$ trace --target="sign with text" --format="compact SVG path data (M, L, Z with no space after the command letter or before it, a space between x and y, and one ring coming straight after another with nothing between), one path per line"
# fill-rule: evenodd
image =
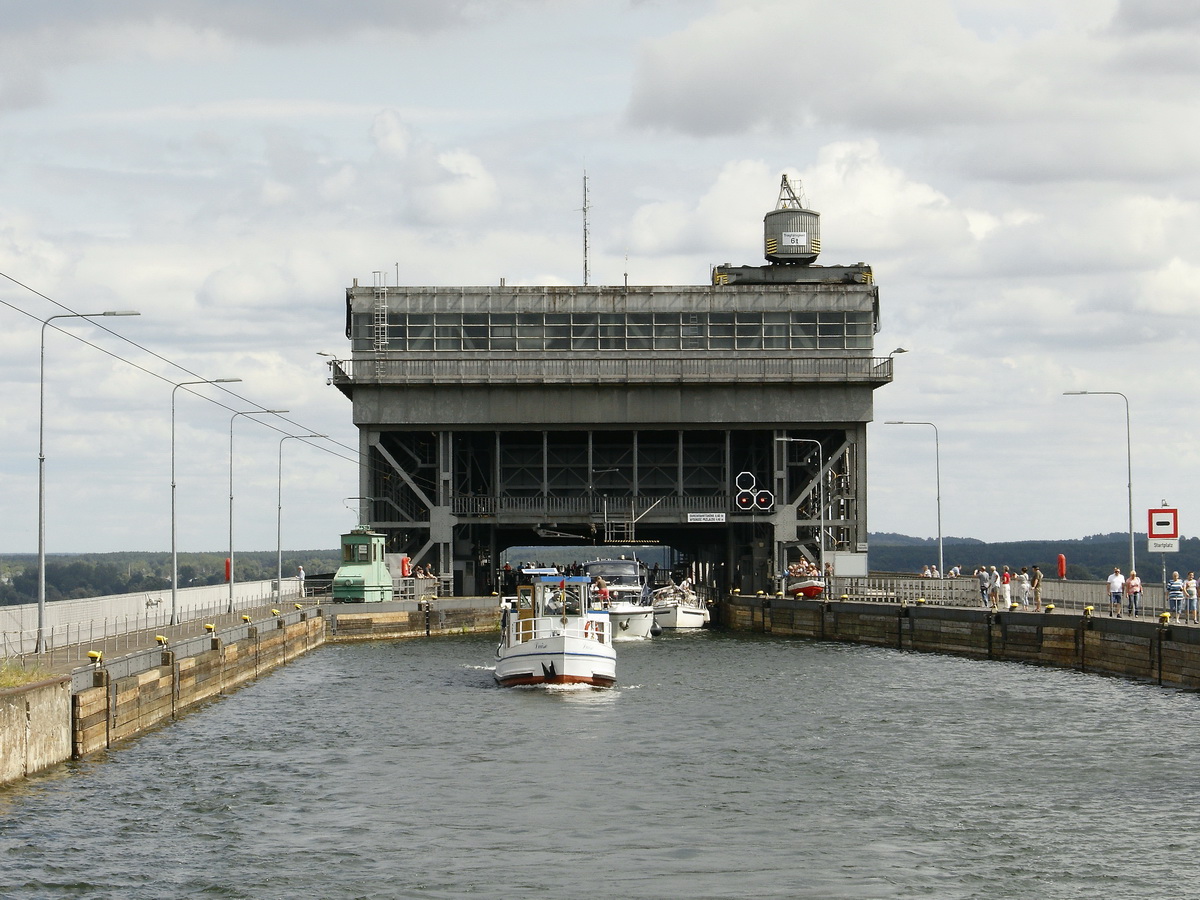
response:
M1151 537L1148 541L1148 552L1156 553L1179 552L1180 542L1178 538L1157 538Z
M690 523L726 523L726 514L714 512L707 513L689 512L686 519Z

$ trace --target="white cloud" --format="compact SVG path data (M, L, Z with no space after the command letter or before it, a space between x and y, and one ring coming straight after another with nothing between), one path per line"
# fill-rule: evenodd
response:
M412 186L413 212L422 221L434 224L466 223L478 220L494 210L499 199L497 184L480 159L468 151L457 149L438 153L433 164L425 168L423 181Z

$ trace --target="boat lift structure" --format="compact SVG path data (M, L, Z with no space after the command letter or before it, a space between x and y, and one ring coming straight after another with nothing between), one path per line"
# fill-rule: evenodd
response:
M655 542L672 545L694 564L696 581L727 589L776 591L789 559L829 560L852 569L867 552L866 426L873 416L873 391L892 380L892 358L875 353L880 301L870 265L818 266L819 222L785 179L778 207L764 218L764 266L714 266L709 284L682 286L408 286L354 283L345 293L347 357L331 361L330 381L351 400L360 438L362 521L386 537L387 551L453 574L457 594L491 592L500 551L514 545Z

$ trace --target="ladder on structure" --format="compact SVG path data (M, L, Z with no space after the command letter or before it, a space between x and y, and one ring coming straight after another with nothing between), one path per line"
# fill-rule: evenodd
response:
M385 366L383 357L389 347L387 288L381 282L381 273L376 273L376 283L374 288L373 337L372 345L375 355L375 363L376 377L381 379L384 374Z

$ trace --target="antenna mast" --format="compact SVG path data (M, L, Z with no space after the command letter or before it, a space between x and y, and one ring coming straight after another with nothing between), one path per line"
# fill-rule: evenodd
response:
M589 281L589 241L588 212L589 212L587 175L585 170L583 174L583 204L582 208L583 220L583 285L588 287Z

